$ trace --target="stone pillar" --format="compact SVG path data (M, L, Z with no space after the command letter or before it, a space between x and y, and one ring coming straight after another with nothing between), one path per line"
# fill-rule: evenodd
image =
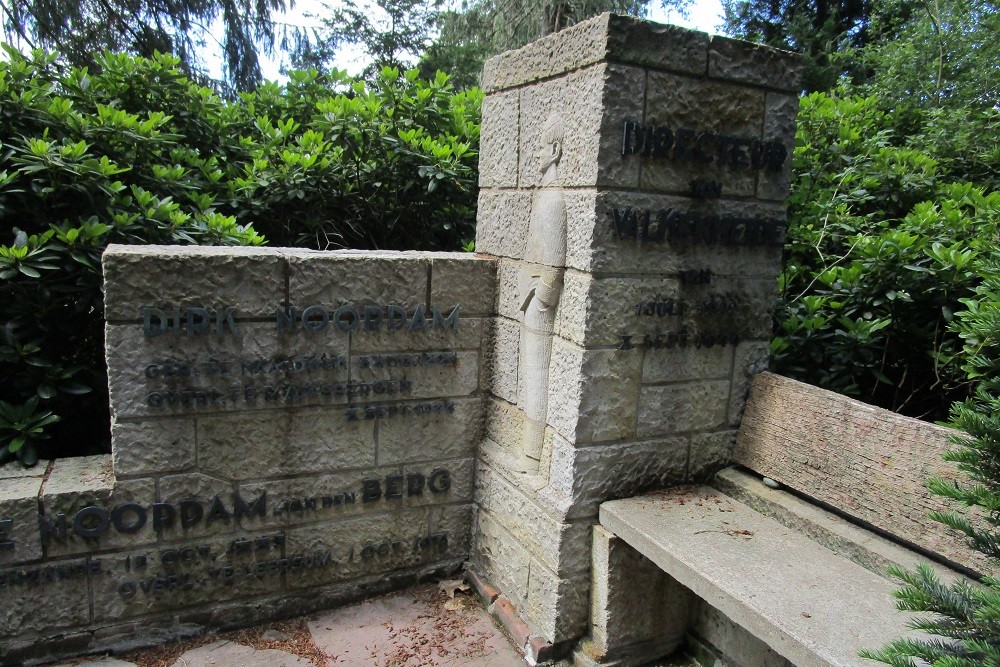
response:
M766 366L790 175L800 63L792 54L743 42L612 15L604 15L490 60L485 66L477 251L499 258L497 312L486 433L479 457L476 494L477 516L471 567L517 609L536 642L569 643L587 632L592 527L601 501L704 478L728 461L751 375ZM531 317L536 305L546 317Z

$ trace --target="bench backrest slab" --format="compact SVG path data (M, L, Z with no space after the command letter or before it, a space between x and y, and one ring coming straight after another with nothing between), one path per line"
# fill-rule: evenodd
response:
M878 408L825 390L770 373L761 373L755 378L737 438L733 461L899 538L979 573L1000 574L1000 569L966 545L965 540L953 530L927 517L930 511L955 509L948 502L930 494L926 487L927 477L961 478L953 464L942 461L942 454L953 446L949 440L955 431Z

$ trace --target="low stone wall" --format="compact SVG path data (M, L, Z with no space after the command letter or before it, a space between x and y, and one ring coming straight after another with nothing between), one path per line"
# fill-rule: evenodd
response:
M105 255L107 343L113 425L113 455L61 460L29 470L10 465L0 470L0 586L5 602L0 613L0 657L4 662L138 644L317 609L393 587L437 571L456 569L470 553L474 460L482 422L481 380L493 306L494 262L467 254L312 252L287 250L112 246Z

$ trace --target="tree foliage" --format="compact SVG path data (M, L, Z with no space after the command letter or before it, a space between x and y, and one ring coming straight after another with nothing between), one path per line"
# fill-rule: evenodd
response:
M267 84L230 102L185 78L175 57L161 55L148 59L119 55L99 56L97 72L66 66L41 50L27 57L11 49L0 66L0 97L4 121L0 134L0 230L0 373L0 448L29 462L40 452L47 456L77 455L108 444L109 422L104 356L100 256L108 243L260 244L265 233L272 243L316 247L458 249L474 235L476 153L480 96L475 90L454 94L443 74L431 82L387 68L369 85L340 73L292 72L288 85Z
M187 74L208 81L202 54L205 40L215 40L223 55L225 79L238 90L250 90L262 80L257 50L271 52L277 41L286 43L305 37L300 31L289 30L272 22L272 15L286 10L286 0L82 0L75 2L64 0L0 0L4 34L8 41L25 43L31 47L58 50L72 65L93 67L95 55L105 51L124 52L150 57L157 53L171 53L179 58ZM214 36L216 22L221 25L221 36Z
M321 27L316 30L316 38L305 44L293 55L293 63L298 67L328 68L335 64L339 49L346 45L355 45L363 48L369 61L362 75L371 79L385 67L404 69L412 66L427 48L439 24L440 10L443 0L376 0L360 5L352 0L343 0L337 7L326 5Z
M903 146L875 97L814 93L801 100L793 171L795 180L789 202L789 226L782 274L777 333L772 344L776 368L784 374L916 417L945 419L949 404L968 395L969 383L959 367L961 339L948 325L983 279L982 259L994 247L1000 226L1000 193L987 193L976 185L953 180L941 171L939 162L926 152Z

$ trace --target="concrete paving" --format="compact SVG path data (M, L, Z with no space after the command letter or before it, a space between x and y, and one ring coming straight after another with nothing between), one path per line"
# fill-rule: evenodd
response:
M299 636L289 632L287 622L278 630L267 627L222 634L212 642L203 638L116 657L92 657L61 663L54 667L309 667L360 666L371 667L519 667L525 664L522 655L502 632L474 595L458 593L454 599L441 592L436 584L427 584L308 617Z

